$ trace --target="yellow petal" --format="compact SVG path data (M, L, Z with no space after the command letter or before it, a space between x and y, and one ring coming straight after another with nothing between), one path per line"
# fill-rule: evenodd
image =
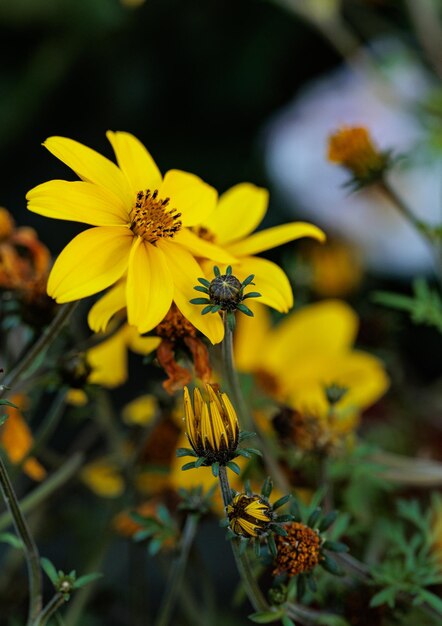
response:
M96 227L85 231L74 238L60 254L55 263L48 280L48 294L60 302L67 302L88 296L98 292L115 283L126 271L133 234L127 227L113 227Z
M159 197L163 199L167 197L170 198L170 208L176 208L181 214L181 220L184 226L190 226L203 223L210 213L215 209L217 197L216 189L205 183L198 177L192 174L178 170L170 170L166 174L159 190Z
M97 345L87 351L87 360L92 369L88 382L110 388L116 387L123 384L127 379L128 373L126 337L126 329L123 327L108 339Z
M229 252L214 244L199 237L188 229L185 228L180 230L174 238L175 242L183 246L191 252L195 257L204 257L221 263L230 264L234 263L236 259Z
M320 362L324 363L328 355L339 355L350 349L355 340L358 327L358 319L355 313L345 302L336 300L329 300L307 306L285 318L273 332L271 350L267 356L267 367L280 373L283 378L289 379L297 369L292 364L303 363L303 369L305 374L312 359L316 359L312 369L320 367Z
M252 318L241 314L237 316L237 323L234 337L235 339L234 347L235 361L237 369L244 372L253 372L258 369L262 369L266 358L265 341L271 330L271 319L267 308L263 305L258 303L253 306L254 317Z
M126 280L121 280L94 304L90 310L88 316L88 323L90 328L95 332L103 332L105 331L110 320L116 313L126 307Z
M310 237L322 242L325 241L325 235L322 230L312 224L301 222L293 222L261 231L233 244L228 246L228 250L235 256L240 256L253 255L273 248L291 241L304 237Z
M108 131L106 134L114 150L119 167L125 174L134 197L139 191L149 189L152 191L159 188L162 181L162 177L160 172L152 157L145 147L136 137L129 133L125 132L116 132Z
M195 297L196 291L192 288L199 283L196 280L204 275L203 270L189 252L177 244L158 241L158 246L164 250L169 267L174 279L175 286L173 299L182 314L214 344L221 342L224 335L223 323L219 314L208 314L204 316L201 315L201 307L191 304L190 300Z
M216 235L216 242L221 243L234 242L247 236L259 226L267 210L268 202L268 191L249 183L241 183L231 188L220 196L217 207L204 223L209 230Z
M71 182L60 180L53 180L37 186L27 193L28 210L48 217L73 221L100 226L106 226L126 224L129 222L129 215L124 205L112 194L105 189L88 182Z
M139 354L146 355L150 353L158 347L161 342L161 337L149 337L141 336L136 328L128 325L127 328L127 343L130 349L135 352Z
M109 191L116 196L122 204L130 209L133 201L133 196L123 172L111 161L90 148L78 142L68 138L55 136L47 139L43 145L55 156L63 162L75 172L84 181L93 183Z
M162 321L170 307L173 295L173 278L165 259L163 252L158 248L140 238L138 238L131 252L129 263L127 285L127 297L128 319L129 324L135 326L142 333L149 331Z
M251 274L255 275L254 281L255 285L249 286L245 291L246 295L248 291L257 291L262 295L257 299L261 304L265 304L281 312L286 313L293 305L293 295L290 283L284 271L277 265L271 261L257 257L246 257L241 259L239 263L233 265L233 272L241 281ZM252 299L246 299L245 303L247 306L255 301Z

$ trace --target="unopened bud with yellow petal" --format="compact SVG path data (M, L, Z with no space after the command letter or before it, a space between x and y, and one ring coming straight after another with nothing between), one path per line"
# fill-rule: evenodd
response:
M239 439L239 427L237 415L227 395L218 390L213 386L207 383L206 388L208 399L204 399L199 389L195 388L193 395L193 404L187 387L184 388L185 429L192 449L199 458L204 458L203 465L211 465L215 463L226 465L236 456Z

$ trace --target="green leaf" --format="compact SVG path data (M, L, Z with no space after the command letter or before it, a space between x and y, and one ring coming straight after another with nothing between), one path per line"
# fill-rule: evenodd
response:
M241 470L239 466L235 462L231 461L230 460L227 464L227 467L232 470L235 474L240 475Z
M17 549L23 549L23 543L20 538L19 538L15 535L11 533L6 532L0 534L0 542L9 544L11 546Z
M336 562L327 555L324 555L322 561L321 559L320 564L325 570L334 575L342 575L343 573L341 569Z
M207 287L202 286L198 285L196 286L194 286L194 290L207 294L209 294Z
M321 508L317 507L310 515L307 521L307 525L311 527L312 528L314 528L321 514Z
M284 615L281 620L283 625L284 626L296 626L292 619L286 615Z
M416 324L422 324L436 327L442 333L442 299L440 295L436 290L432 290L424 279L416 279L413 283L413 296L411 297L389 292L376 292L373 297L374 301L388 307L408 312L412 321Z
M186 448L177 448L176 451L176 457L180 458L181 457L190 456L197 457L197 455L192 449Z
M219 474L219 464L220 463L216 462L212 464L212 473L215 478L217 478Z
M198 297L200 298L194 298L189 301L191 304L198 305L208 305L206 304L210 303L210 299L206 298Z
M327 514L319 524L318 529L322 532L327 530L336 520L338 516L338 512L336 511L331 511L331 512Z
M189 462L191 463L187 463L181 467L182 471L187 471L187 470L195 468L196 465L195 462Z
M50 560L44 557L40 559L41 566L44 571L47 575L53 584L56 585L59 579L59 575L55 567Z
M284 613L284 609L280 608L280 609L273 610L261 612L256 612L248 616L251 621L262 624L271 623L278 621L283 617Z
M316 620L316 624L323 626L349 626L349 622L347 620L340 616L332 614L325 614L319 616Z
M420 598L429 605L435 610L442 616L442 599L433 593L425 589L421 589L418 593L418 597Z
M349 547L345 544L341 542L331 541L325 541L323 545L323 548L330 551L339 553L340 552L347 552L349 551Z
M198 278L197 280L204 286L208 288L210 287L210 281L204 278ZM196 287L195 288L196 290Z
M376 607L385 604L387 604L390 608L394 608L395 602L396 591L393 587L388 587L376 593L371 599L370 604L371 607Z
M19 408L18 406L14 404L10 401L6 399L0 399L0 406L7 406L12 407L17 409Z
M90 583L98 579L103 577L103 573L95 572L97 573L92 573L79 577L75 582L73 586L74 590L75 589L81 588Z
M267 539L267 543L270 551L273 557L276 557L277 555L277 549L275 541L273 535L270 534Z
M291 498L292 497L291 494L288 494L278 499L272 506L273 506L273 510L275 510L281 507L287 503Z

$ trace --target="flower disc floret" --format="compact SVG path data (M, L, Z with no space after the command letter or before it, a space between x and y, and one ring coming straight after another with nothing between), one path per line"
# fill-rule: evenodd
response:
M217 390L211 385L207 383L206 388L208 396L208 401L204 400L199 389L195 388L193 396L193 407L188 389L184 388L185 427L188 439L196 455L204 460L203 465L212 465L216 463L227 465L236 455L239 439L239 426L236 413L227 395Z
M226 507L226 511L229 521L229 525L232 531L237 535L248 538L253 538L263 534L269 529L269 526L273 520L273 510L271 505L267 502L261 496L239 493L233 499L231 503Z
M279 575L285 573L292 577L301 574L311 572L315 566L319 564L322 558L321 551L321 538L317 532L305 524L298 522L293 522L284 526L287 536L276 536L277 555L275 561L274 575Z

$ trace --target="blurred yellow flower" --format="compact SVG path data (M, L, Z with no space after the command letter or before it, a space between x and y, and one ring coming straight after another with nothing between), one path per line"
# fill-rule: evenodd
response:
M44 144L48 150L72 169L82 180L75 182L53 180L37 186L27 193L29 210L48 217L81 222L94 226L75 237L61 253L55 263L48 280L48 293L59 302L68 302L94 294L118 283L107 295L107 303L122 309L127 304L128 322L143 333L153 328L164 318L173 300L184 314L214 342L221 341L223 332L220 316L211 316L207 321L188 302L193 294L193 286L202 272L195 256L229 263L235 259L217 246L196 236L189 228L204 221L215 208L217 192L195 175L178 170L169 170L163 178L153 159L142 143L129 133L108 131L107 136L114 150L118 165L91 149L73 140L62 137L50 137Z
M216 209L193 230L203 239L220 245L233 256L237 258L237 262L231 263L234 275L241 281L251 274L255 275L256 288L261 295L260 301L282 312L287 312L293 305L293 294L288 278L282 269L273 262L253 255L303 237L310 237L322 242L325 240L325 235L319 228L309 223L295 222L274 227L252 234L262 221L267 211L268 199L268 191L248 183L241 183L231 188L221 195ZM203 264L208 277L213 272L213 264L206 260ZM225 273L225 266L220 266L221 273Z
M309 246L306 256L307 260L310 264L312 277L312 287L317 294L323 297L334 298L345 296L353 291L360 285L363 275L361 261L356 249L340 241L329 241L323 246Z
M106 498L115 498L121 495L124 491L125 485L119 466L111 460L106 458L102 458L85 466L81 472L81 480L97 495Z
M140 425L144 426L151 423L158 411L158 402L156 397L150 394L146 394L136 398L124 406L122 413L122 418L125 423L129 425Z
M344 420L353 418L379 399L389 387L389 380L381 361L368 353L353 349L358 329L358 318L354 311L344 302L337 300L329 300L307 306L285 318L278 326L272 328L268 312L262 305L254 305L255 316L251 321L244 316L239 320L235 346L237 366L240 371L253 373L264 389L277 400L302 413L317 416L329 415L330 405L324 389L338 386L347 390L333 405L334 414Z
M88 383L98 384L108 388L112 388L121 385L127 380L128 374L128 358L127 353L129 349L139 354L146 355L156 349L161 341L159 337L142 337L135 327L126 324L112 335L87 351L86 358L88 363L92 370L88 378Z
M10 401L18 407L17 409L9 406L2 406L2 411L7 414L7 419L4 424L0 428L0 443L4 449L12 464L19 464L25 459L32 448L33 444L33 439L31 431L24 418L22 412L26 407L27 402L26 397L20 394L11 395ZM32 480L40 481L44 479L46 475L46 471L43 467L34 457L29 457L23 464L23 470Z

